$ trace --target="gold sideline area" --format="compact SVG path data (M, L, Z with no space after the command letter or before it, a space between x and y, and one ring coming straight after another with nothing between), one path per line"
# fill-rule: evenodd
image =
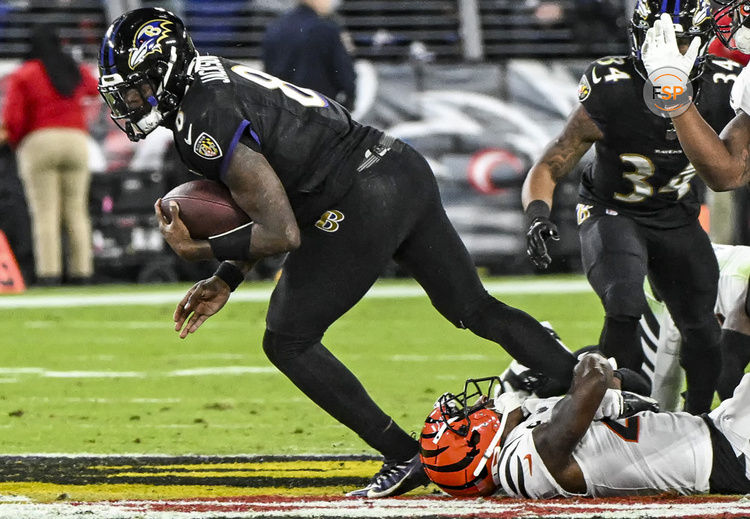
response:
M740 496L703 496L683 497L667 495L643 498L528 501L504 498L470 499L448 498L431 485L396 499L368 500L344 498L343 493L364 483L380 466L380 460L365 456L326 457L240 456L227 457L209 456L62 456L0 456L0 518L25 519L93 517L142 518L184 518L339 517L475 517L508 519L514 517L610 517L614 518L645 517L750 517L750 499Z

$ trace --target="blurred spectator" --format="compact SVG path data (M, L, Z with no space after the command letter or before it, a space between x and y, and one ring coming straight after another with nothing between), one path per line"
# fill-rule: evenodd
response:
M576 0L575 7L569 8L566 16L573 31L574 40L582 45L584 53L599 54L598 44L610 43L614 40L626 41L626 35L624 30L626 18L623 11L623 4L621 0Z
M26 61L9 77L3 113L3 121L8 133L8 141L16 150L20 176L23 182L31 214L37 284L52 285L60 283L63 275L62 256L61 223L66 231L68 258L67 268L68 280L72 283L86 283L93 274L91 235L91 224L88 212L88 197L90 178L88 166L88 138L82 101L84 97L98 95L96 78L64 51L55 27L42 23L32 28L31 49Z
M559 2L549 1L543 2L534 2L535 5L534 10L534 16L541 25L553 25L561 22L564 17L564 12L562 7Z
M15 257L24 280L27 285L32 284L34 279L34 264L31 232L28 209L22 185L18 176L15 157L7 141L7 131L0 125L0 201L0 228L6 236Z
M336 7L336 0L300 0L299 5L272 22L268 27L264 36L262 47L262 55L265 71L279 78L299 86L312 89L334 99L350 110L354 107L356 76L352 59L343 42L341 27L329 17Z

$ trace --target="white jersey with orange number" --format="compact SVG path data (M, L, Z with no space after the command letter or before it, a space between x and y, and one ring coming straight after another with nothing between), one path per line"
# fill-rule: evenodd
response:
M624 420L606 420L593 422L573 453L586 481L587 490L584 495L594 497L652 494L672 490L685 495L708 492L713 456L709 430L701 418L685 413L658 413L644 412ZM532 414L509 434L493 468L493 476L509 496L530 498L571 497L576 495L563 490L550 474L535 448L532 433L537 426L550 420L552 408L561 398L552 398L529 403L526 407Z
M730 106L737 112L741 110L750 116L750 66L746 66L737 77L733 84L730 96Z

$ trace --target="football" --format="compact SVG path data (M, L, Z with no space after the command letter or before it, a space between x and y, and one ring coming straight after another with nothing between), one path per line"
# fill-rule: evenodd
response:
M179 215L189 231L192 239L206 239L211 236L223 233L251 221L250 217L235 203L229 191L224 185L217 182L205 179L201 179L184 183L174 188L162 197L161 208L167 220L171 220L170 202L175 201L179 207Z

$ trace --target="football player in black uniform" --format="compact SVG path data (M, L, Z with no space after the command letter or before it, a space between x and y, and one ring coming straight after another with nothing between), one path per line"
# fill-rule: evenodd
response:
M314 91L298 87L250 67L218 57L198 55L180 19L162 9L138 9L115 19L104 38L100 56L100 90L115 120L133 141L140 139L160 125L171 129L181 159L193 171L227 186L238 204L252 219L252 223L207 240L192 240L175 207L169 224L155 205L163 235L175 252L185 259L217 258L223 261L215 275L194 285L178 305L173 319L182 338L194 332L212 315L218 312L255 262L265 256L290 251L268 309L263 347L271 362L316 403L385 457L384 465L368 486L350 494L355 496L378 497L398 495L427 482L419 460L418 443L373 402L356 377L320 343L326 329L363 297L392 258L414 275L440 313L456 325L498 343L521 362L569 385L576 359L532 317L493 298L484 289L468 253L444 212L434 175L424 158L408 145L352 120L348 112L335 102Z
M721 331L712 311L717 292L718 266L708 237L698 222L699 202L689 183L696 173L681 148L670 119L653 114L644 102L643 91L646 74L639 52L647 30L663 12L667 12L681 36L699 39L698 58L691 77L696 107L713 128L722 128L733 116L727 99L738 64L705 55L711 35L710 7L707 0L639 0L631 23L631 55L607 57L592 62L579 82L579 103L563 130L532 167L523 187L523 202L528 222L527 250L534 264L545 269L551 261L547 248L547 239L558 239L557 230L549 218L556 181L569 173L593 144L596 150L593 162L584 170L580 186L577 214L582 251L582 261L588 280L603 303L606 317L598 346L605 355L616 359L618 366L638 370L644 360L637 332L638 320L647 307L642 284L646 275L666 303L684 340L680 360L686 371L688 387L685 408L694 414L709 411L720 368L719 338Z
M721 131L713 126L700 110L693 106L672 120L683 148L699 174L710 188L716 191L725 191L744 186L750 181L750 72L746 66L735 80L731 95L731 105L737 115ZM714 28L717 37L729 48L750 55L750 4L745 0L713 0L721 7L714 14ZM690 73L694 65L679 47L673 28L663 21L657 20L647 37L642 49L644 64L649 72L668 66L680 68L684 73Z

